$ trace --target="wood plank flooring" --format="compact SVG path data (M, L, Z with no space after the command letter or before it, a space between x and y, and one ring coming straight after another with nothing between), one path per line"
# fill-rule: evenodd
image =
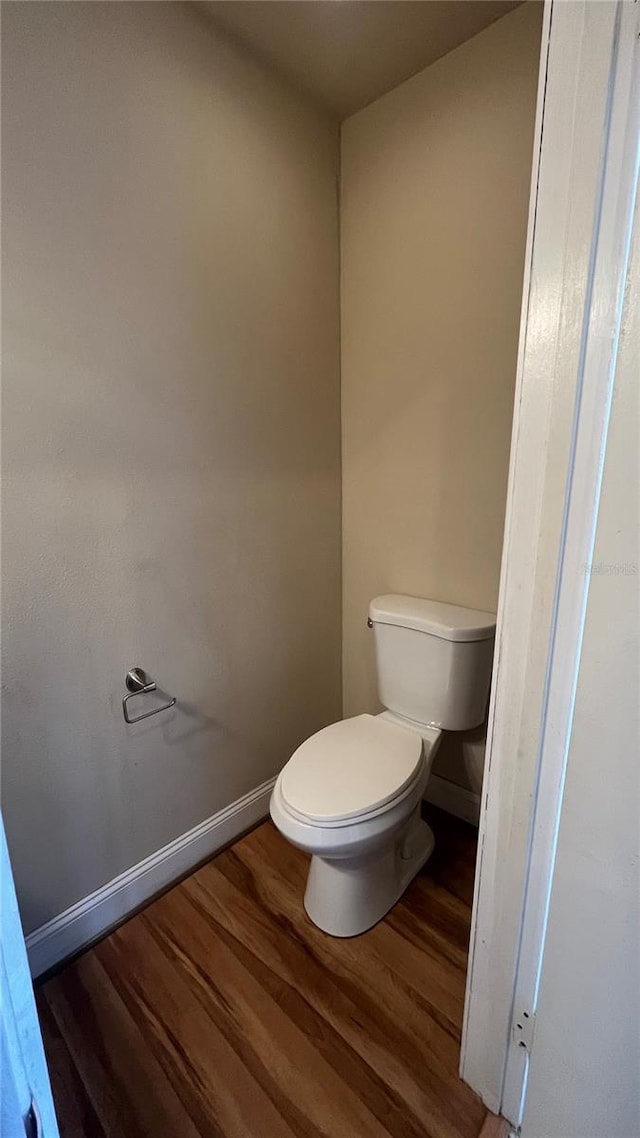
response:
M386 1138L478 1138L488 1112L457 1076L475 855L475 832L465 824L427 807L436 836L435 854L387 919L363 936L346 941L328 937L309 922L301 904L308 860L266 822L153 903L40 987L38 1001L62 1138Z

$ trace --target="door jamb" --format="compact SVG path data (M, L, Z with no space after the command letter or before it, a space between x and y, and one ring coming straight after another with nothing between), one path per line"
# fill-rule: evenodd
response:
M638 109L635 83L638 67L638 1L624 0L605 5L547 0L545 7L507 509L485 769L461 1059L461 1076L478 1092L489 1109L520 1125L530 1051L511 1038L514 1009L535 1013L575 687L594 536L637 176Z

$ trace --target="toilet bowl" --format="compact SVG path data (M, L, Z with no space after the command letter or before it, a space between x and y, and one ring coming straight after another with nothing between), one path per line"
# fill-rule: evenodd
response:
M385 712L381 716L361 715L326 727L301 745L278 777L271 800L271 816L278 829L294 845L313 855L304 898L305 910L316 925L333 936L346 937L357 935L377 923L392 907L430 855L435 844L431 829L420 819L420 806L432 763L440 741L441 730L428 728L421 734L408 723L402 726L397 718Z
M420 816L421 801L443 730L466 730L481 723L487 703L495 628L495 615L419 598L389 595L371 601L368 624L374 629L379 697L387 710L378 716L364 714L327 726L301 744L279 774L270 802L271 819L286 839L312 856L303 904L311 920L325 932L338 937L350 937L366 931L386 915L427 860L434 847L433 833Z

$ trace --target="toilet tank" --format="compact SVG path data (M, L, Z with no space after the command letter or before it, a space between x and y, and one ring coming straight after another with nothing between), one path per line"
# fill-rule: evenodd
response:
M479 725L485 717L490 683L495 631L495 615L426 599L399 595L383 595L370 602L369 617L374 633L379 699L388 710L419 723L453 731L470 729Z

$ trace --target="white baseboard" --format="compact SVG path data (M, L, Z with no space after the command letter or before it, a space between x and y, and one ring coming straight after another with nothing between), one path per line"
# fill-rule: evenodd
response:
M156 894L268 815L269 798L276 778L272 778L159 850L29 934L26 943L32 977L37 977L95 940Z
M425 800L476 827L479 825L480 809L481 798L479 794L458 785L440 776L432 774L429 779L424 796Z

